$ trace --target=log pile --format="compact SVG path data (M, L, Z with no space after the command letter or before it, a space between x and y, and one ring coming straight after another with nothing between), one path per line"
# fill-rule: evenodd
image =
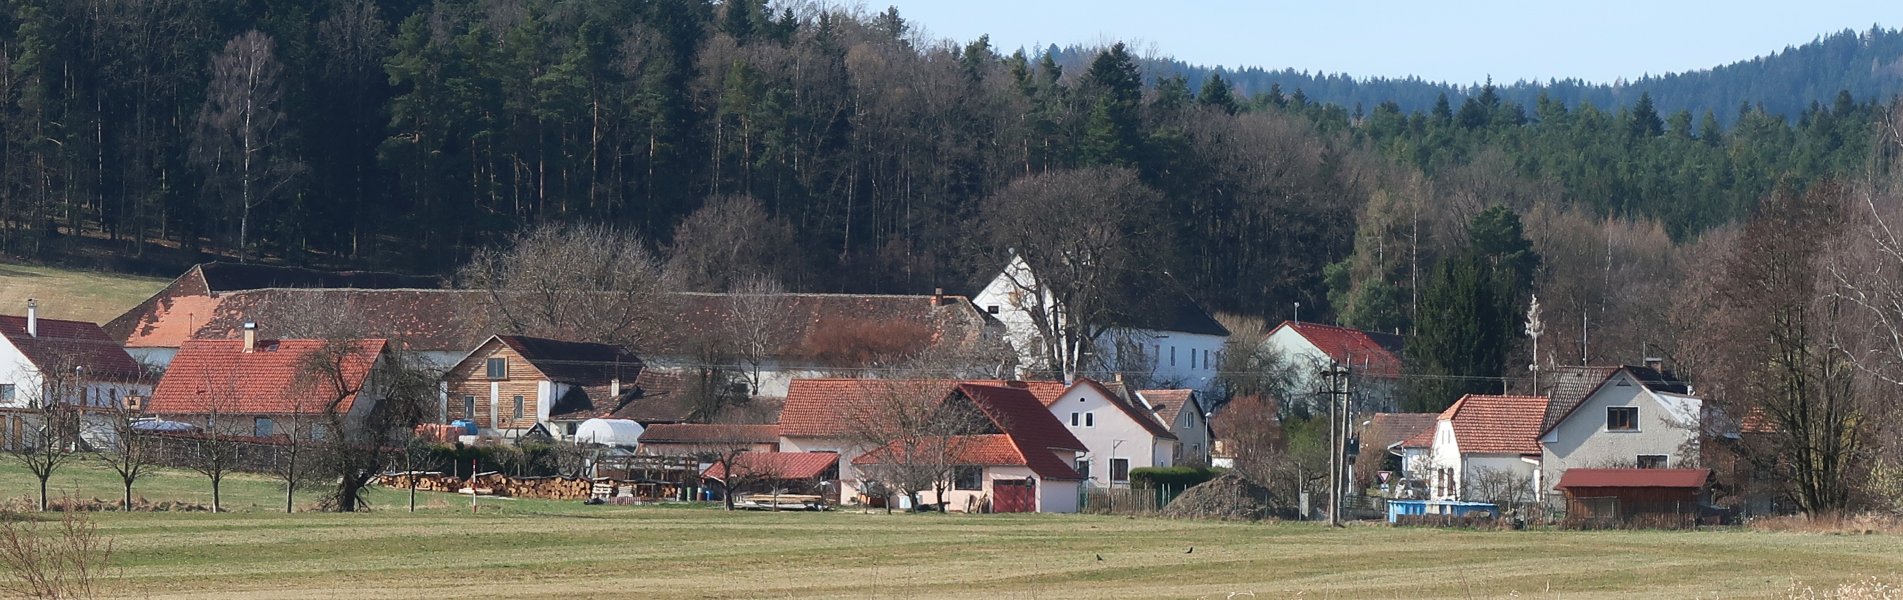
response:
M473 490L476 494L554 500L580 500L590 498L593 482L587 479L564 477L533 477L513 478L494 472L479 473L469 480L439 473L424 473L387 473L378 477L377 485L393 489L408 489L411 477L415 477L418 490L424 491L454 493L468 493Z

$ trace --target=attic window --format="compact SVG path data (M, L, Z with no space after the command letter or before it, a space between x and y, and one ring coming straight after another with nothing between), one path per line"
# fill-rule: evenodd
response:
M1638 431L1638 407L1618 406L1607 408L1606 431Z
M985 308L989 314L996 315L1000 313L1000 306L996 305L989 305Z
M500 357L486 359L486 374L488 379L494 380L507 379L508 377L507 359Z

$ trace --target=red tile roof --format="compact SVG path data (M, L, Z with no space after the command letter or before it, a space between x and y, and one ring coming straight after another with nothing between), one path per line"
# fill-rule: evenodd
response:
M1402 371L1402 361L1400 354L1403 339L1397 335L1305 322L1285 321L1276 328L1289 328L1296 332L1335 362L1351 365L1365 375L1384 377L1398 376Z
M640 443L703 444L777 444L779 439L778 426L772 425L698 424L656 424L648 427L641 436Z
M325 340L258 340L256 351L244 352L242 340L187 340L180 348L146 406L148 412L161 415L200 415L214 412L243 415L299 414L326 414L336 392L326 389L328 385L306 375L306 359L325 346ZM346 387L360 391L387 347L386 339L357 340L341 362ZM354 391L342 397L335 411L347 414L358 397Z
M743 475L782 480L793 480L816 479L824 475L837 464L838 454L830 452L747 452L738 455L732 462L735 470ZM724 464L716 462L703 472L703 477L725 481L727 473Z
M1647 469L1625 468L1572 468L1564 472L1555 489L1582 488L1703 488L1710 476L1710 469Z
M1000 429L1023 445L1049 449L1087 451L1087 447L1033 395L1023 388L966 383L958 386L959 390L971 398Z
M1052 450L1028 447L1011 436L1002 434L984 434L980 435L957 436L952 444L952 463L960 465L987 466L1024 466L1042 478L1060 480L1080 480L1084 478L1069 463L1058 458ZM905 452L897 441L857 457L853 462L858 465L874 465L882 463ZM912 451L923 453L937 452L935 440L923 446Z
M870 417L876 410L880 398L888 394L903 393L918 393L941 397L952 389L953 383L949 381L892 380L852 378L815 378L791 380L779 422L781 435L791 437L840 438L850 436L856 421Z
M896 393L929 395L938 398L950 398L954 392L965 395L989 418L1010 444L1015 454L1014 462L999 464L1023 464L1045 477L1079 479L1073 467L1058 458L1054 451L1086 451L1087 447L1063 425L1029 387L1005 382L957 382L945 380L797 379L791 383L780 421L780 431L782 436L834 438L850 436L854 420L872 417L882 396Z
M1541 450L1538 441L1547 402L1547 398L1534 396L1501 396L1469 394L1458 400L1439 415L1439 420L1451 421L1455 439L1461 453L1516 454L1540 454Z
M124 349L96 323L41 318L37 320L37 336L27 334L27 318L17 316L0 316L0 336L17 348L34 367L42 372L53 371L69 373L76 367L82 367L81 377L85 379L135 383L143 377L144 371Z

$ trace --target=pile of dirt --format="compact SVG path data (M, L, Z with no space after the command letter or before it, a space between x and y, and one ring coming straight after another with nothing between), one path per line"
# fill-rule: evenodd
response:
M1256 520L1282 517L1286 509L1277 503L1273 494L1266 488L1232 471L1209 481L1187 489L1167 505L1161 513L1164 517L1175 518L1229 520Z

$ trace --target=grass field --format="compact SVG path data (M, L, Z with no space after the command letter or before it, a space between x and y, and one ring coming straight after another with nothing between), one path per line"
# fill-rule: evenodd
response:
M122 314L164 287L169 281L163 279L0 262L0 314L17 315L24 314L26 300L31 297L39 300L42 315L48 318L67 319L104 323Z
M101 529L115 540L117 577L106 586L113 594L130 597L321 598L566 597L737 598L1226 598L1230 597L1300 598L1786 598L1793 586L1823 588L1874 577L1894 584L1903 568L1903 537L1705 531L1697 532L1485 532L1357 526L1339 530L1304 523L1248 524L1069 515L1000 516L771 513L731 513L703 507L591 507L569 502L484 500L484 513L470 514L466 498L425 493L421 515L402 511L401 492L382 490L373 498L380 510L366 514L272 513L281 502L276 486L266 478L240 477L227 481L227 499L237 514L163 513L97 515ZM204 501L209 495L195 473L168 470L139 485L142 497ZM86 466L55 478L56 487L86 497L114 498L117 486L105 470ZM9 464L0 468L0 494L28 494L34 481Z

